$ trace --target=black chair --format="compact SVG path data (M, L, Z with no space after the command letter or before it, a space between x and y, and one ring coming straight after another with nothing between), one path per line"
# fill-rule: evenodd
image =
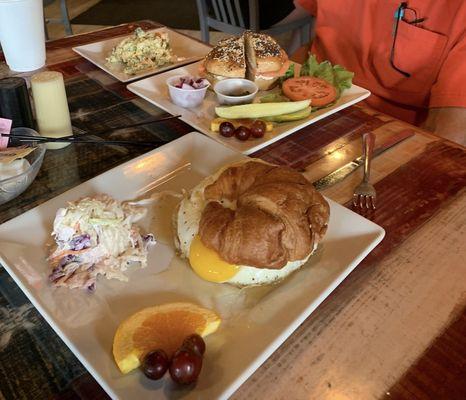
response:
M310 32L314 21L312 16L307 17L291 22L271 27L267 29L261 29L259 25L259 0L249 0L248 4L249 18L248 24L246 24L241 5L239 0L196 0L198 10L201 32L201 37L204 42L209 42L209 28L213 28L219 31L234 35L238 35L247 29L257 32L262 32L273 36L292 31L299 30L300 34L300 46L310 42Z

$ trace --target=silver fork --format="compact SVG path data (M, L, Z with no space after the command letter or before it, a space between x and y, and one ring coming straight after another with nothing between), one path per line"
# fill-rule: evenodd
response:
M371 132L363 134L364 165L364 175L363 180L360 185L355 188L353 196L353 205L356 207L371 209L369 208L376 209L376 191L373 185L369 182L370 176L370 170L372 154L374 147L375 139L375 135Z

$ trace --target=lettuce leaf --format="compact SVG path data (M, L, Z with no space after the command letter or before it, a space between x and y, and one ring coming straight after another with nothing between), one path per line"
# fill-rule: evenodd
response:
M303 65L300 72L300 76L312 76L324 79L333 85L337 90L339 97L344 89L349 89L351 86L354 73L347 70L343 67L339 65L333 65L328 61L318 62L315 56L312 53Z
M262 103L282 102L289 102L290 100L280 92L277 93L273 92L275 93L270 93L261 97L260 96L259 102Z
M285 73L280 79L280 83L281 83L285 80L294 77L294 63L290 63L289 67Z
M315 74L319 66L319 62L318 64L316 57L314 55L310 55L308 59L306 60L302 66L300 73L301 76L315 76Z

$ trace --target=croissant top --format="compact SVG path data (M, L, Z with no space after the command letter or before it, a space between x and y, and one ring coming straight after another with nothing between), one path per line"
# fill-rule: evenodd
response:
M326 232L329 215L329 205L304 176L291 168L272 165L257 161L251 161L229 167L220 174L217 180L204 189L204 196L207 204L202 213L199 228L199 234L202 241L206 246L216 251L222 259L232 264L253 266L260 268L280 269L290 261L303 260L310 254Z

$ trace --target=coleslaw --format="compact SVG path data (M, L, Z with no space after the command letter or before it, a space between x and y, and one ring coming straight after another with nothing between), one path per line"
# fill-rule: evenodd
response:
M152 234L141 234L139 227L134 224L145 216L147 211L145 207L137 203L129 202L119 202L106 195L100 195L95 197L87 197L75 202L70 202L67 208L61 208L57 211L52 232L57 246L48 259L52 268L52 272L49 277L51 282L57 286L64 286L70 288L86 288L90 290L95 290L96 280L100 274L108 279L129 280L124 273L131 265L147 266L148 246L156 242Z

